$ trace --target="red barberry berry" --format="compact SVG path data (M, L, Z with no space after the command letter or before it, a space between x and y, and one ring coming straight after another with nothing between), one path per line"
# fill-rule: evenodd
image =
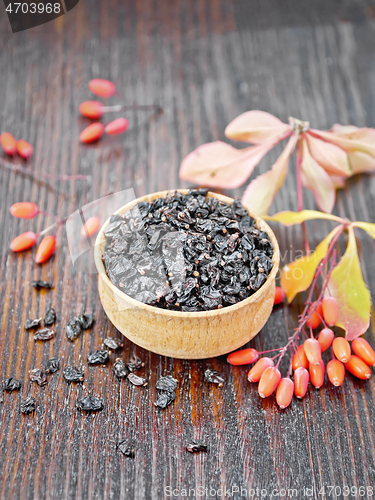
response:
M271 395L276 389L281 379L281 374L278 368L272 366L267 368L262 374L259 383L258 388L258 392L261 398L265 398Z
M97 78L96 79L92 79L89 83L89 87L90 91L99 97L105 98L109 98L110 97L116 93L116 87L114 83L108 80Z
M337 387L342 385L343 382L345 377L345 369L344 364L340 361L336 359L332 359L327 365L327 375L330 381L333 385Z
M350 373L358 378L365 380L370 378L371 376L371 371L368 365L359 357L355 355L351 355L348 361L346 362L345 367Z
M367 365L371 366L375 366L375 352L369 343L363 338L356 338L352 343L352 348L355 354L363 360Z
M247 348L238 351L232 352L232 353L228 355L227 360L231 365L241 365L250 364L256 362L258 359L258 353L255 349L251 348Z
M309 373L306 368L300 367L294 372L294 392L297 398L303 398L305 395L307 391L309 379Z
M275 290L274 305L277 305L283 302L285 297L285 294L282 288L276 285Z
M16 140L13 136L13 135L7 132L5 132L0 135L0 144L2 148L6 154L11 156L15 155L17 151Z
M351 355L351 350L349 342L344 338L342 337L339 337L335 338L332 345L333 349L333 351L337 359L343 363L346 363L349 359Z
M331 326L336 324L338 319L338 305L336 299L333 297L326 297L325 299L324 297L322 304L323 312L323 316L326 323Z
M27 159L31 157L34 151L34 150L33 146L26 141L22 139L21 139L17 141L16 145L17 151L20 156L25 159Z
M81 235L86 237L90 237L95 234L99 230L101 223L100 224L100 219L97 217L93 216L88 219L82 227L81 230Z
M293 381L289 378L282 378L277 388L276 393L276 399L277 403L282 410L289 406L292 400L294 391L294 385Z
M259 359L256 363L251 369L248 374L248 380L251 382L259 382L260 379L264 371L269 367L275 366L274 365L273 361L271 358L267 357L262 357L264 358Z
M318 389L322 386L324 382L325 368L323 361L321 359L321 362L317 366L310 363L309 366L309 372L310 380L313 386Z
M98 140L103 136L104 132L104 127L102 123L97 122L91 124L82 131L80 135L80 141L83 143L90 143Z
M310 363L316 366L320 365L321 357L321 345L316 339L310 338L304 342L304 350L307 358L309 362Z
M25 251L25 250L29 249L35 245L37 239L37 235L33 232L29 231L21 234L12 240L10 247L12 251L17 252Z
M103 105L101 102L97 101L86 101L82 103L81 103L79 107L79 111L82 116L92 119L99 119L102 117L103 113Z
M322 316L322 307L320 303L314 310L311 314L310 318L306 321L307 326L312 328L313 329L317 328L320 325ZM310 310L308 314L310 314L311 308L310 309Z
M30 202L20 202L13 204L10 208L10 212L12 216L19 218L28 219L34 218L39 212L38 206L34 203Z
M35 262L39 264L41 264L47 261L53 254L55 250L56 242L55 237L51 235L46 235L42 240L37 250L35 258Z
M109 135L114 135L123 133L128 129L129 125L129 121L125 118L118 118L107 124L105 128L105 132Z
M334 333L331 329L327 328L323 328L319 334L318 339L317 339L321 346L321 351L323 352L328 349L331 345L333 341L334 337Z
M292 362L292 366L293 370L295 370L299 367L301 366L305 368L308 368L309 364L309 362L306 356L303 345L300 345L297 349L293 357Z

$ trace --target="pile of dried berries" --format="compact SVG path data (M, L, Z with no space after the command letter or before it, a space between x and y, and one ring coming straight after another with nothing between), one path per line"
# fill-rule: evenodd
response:
M156 388L159 392L159 396L155 404L158 407L164 409L174 401L176 396L175 391L177 387L177 381L171 374L166 376L160 377L156 383Z
M264 284L272 268L273 248L268 234L256 228L248 212L236 198L230 205L207 195L208 189L195 189L184 195L177 191L169 193L166 198L158 198L151 203L141 202L123 216L113 215L104 231L107 242L103 260L109 279L122 291L140 302L167 309L189 312L212 310L232 305L249 297Z
M45 315L44 322L44 327L38 330L34 334L34 340L49 340L54 337L56 331L52 328L47 328L54 324L56 320L56 314L54 309L50 306ZM34 319L30 319L26 320L24 327L27 330L35 329L40 327L42 323L43 319L41 318Z

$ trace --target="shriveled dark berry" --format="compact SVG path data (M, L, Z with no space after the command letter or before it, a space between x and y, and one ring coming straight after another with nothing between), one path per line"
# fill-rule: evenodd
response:
M157 401L153 404L158 407L163 409L165 408L172 403L175 399L175 392L173 391L164 391L159 394Z
M23 414L29 414L35 411L36 407L36 399L33 397L31 396L25 399L26 400L21 401L20 409Z
M130 440L125 438L118 441L116 446L122 454L129 458L134 458L135 456L135 447L134 443Z
M31 382L35 382L40 386L42 387L46 385L47 384L47 380L46 376L41 369L36 368L30 371L29 372L29 377Z
M119 349L123 347L123 342L122 344L119 340L107 337L108 338L104 339L104 344L110 349L115 350Z
M207 369L204 374L205 380L211 383L217 384L220 387L224 386L223 385L225 380L224 379L218 371L211 369Z
M207 445L204 444L204 443L196 441L192 441L186 445L186 449L187 451L192 453L201 452L207 452Z
M81 324L78 320L79 319L77 319L70 321L66 326L66 335L69 341L73 341L80 335L82 331Z
M92 395L88 395L84 397L77 400L77 408L82 411L92 412L99 411L103 410L104 406L103 400L100 398Z
M134 373L130 372L127 377L128 379L133 385L138 386L146 386L147 384L147 382L145 378L138 376Z
M30 320L32 319L27 319L24 326L26 330L37 328L41 325L43 319L41 318L37 318L37 319Z
M60 359L56 358L57 357L53 357L49 359L46 364L45 371L47 373L53 374L54 373L60 369Z
M52 282L49 282L41 280L36 280L32 281L32 286L38 290L42 288L49 289L53 288Z
M63 374L65 379L68 383L75 382L82 382L84 378L84 371L73 366L68 366L63 370Z
M127 364L127 367L130 372L133 372L137 370L141 367L143 363L141 359L139 357L135 356L131 358Z
M99 350L88 354L88 363L93 365L100 364L106 364L109 360L109 352L106 350Z
M56 315L55 310L51 307L50 306L46 313L44 320L44 325L46 326L50 326L54 324L56 320Z
M43 341L52 339L55 335L55 330L51 328L46 328L46 327L39 330L34 333L34 340L41 340Z
M161 377L157 380L156 384L156 388L159 390L173 391L177 388L177 384L178 382L173 376L169 375L163 377Z
M5 379L3 383L3 389L6 391L12 391L19 390L21 387L21 382L18 380L12 377Z
M82 329L84 330L91 329L93 325L94 321L93 314L89 314L85 313L77 317L77 320L80 324Z
M119 379L128 377L129 371L122 359L118 358L117 358L113 366L113 367L115 374Z

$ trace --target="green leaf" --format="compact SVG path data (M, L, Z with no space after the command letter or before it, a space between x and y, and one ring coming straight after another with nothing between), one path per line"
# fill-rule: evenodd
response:
M363 279L358 255L356 242L353 228L348 226L349 238L347 248L343 256L338 264L332 272L328 286L328 293L335 298L338 304L339 309L337 325L345 330L347 340L353 340L367 331L370 321L371 297L369 291Z
M289 211L285 211L279 212L272 216L264 216L263 218L267 220L272 221L278 222L286 226L292 226L309 220L320 219L325 219L335 221L342 223L343 219L334 215L318 211L310 210L303 210L298 212Z

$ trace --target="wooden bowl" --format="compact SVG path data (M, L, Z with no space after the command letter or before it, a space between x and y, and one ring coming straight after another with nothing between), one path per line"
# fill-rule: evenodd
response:
M269 318L273 305L275 290L275 279L279 264L279 249L276 237L266 222L250 211L250 215L255 219L256 227L268 233L274 249L273 267L266 281L258 291L248 298L234 305L211 311L191 312L170 311L141 303L122 292L108 279L102 259L106 243L104 232L109 220L106 221L97 236L94 252L96 265L99 275L98 281L100 298L104 309L110 320L119 331L134 343L155 353L166 356L185 359L199 359L219 356L237 349L253 338L261 329ZM161 191L136 199L115 212L122 215L141 201L152 201L157 198L166 196L171 191ZM232 198L209 192L208 196L230 204ZM181 193L186 194L188 190L180 189Z

